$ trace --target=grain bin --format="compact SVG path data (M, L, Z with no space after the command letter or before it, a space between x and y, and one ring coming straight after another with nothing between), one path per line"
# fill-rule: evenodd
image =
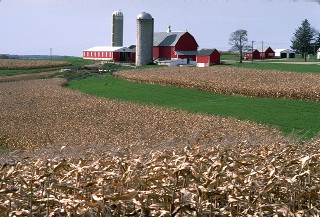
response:
M150 14L145 12L141 12L137 17L137 36L136 41L137 39L136 46L136 66L141 66L146 65L152 62L153 56L153 44L154 24L154 20Z
M120 10L118 11L113 12L112 17L112 46L117 47L122 47L123 45L123 21L124 19L123 14Z

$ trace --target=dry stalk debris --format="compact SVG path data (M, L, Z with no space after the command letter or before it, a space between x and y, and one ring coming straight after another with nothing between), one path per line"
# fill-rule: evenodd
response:
M62 66L66 66L70 65L70 63L66 61L62 61L42 60L27 60L7 59L0 59L0 69L10 70L13 69L30 69L45 68L58 67Z
M0 147L8 149L0 157L0 216L215 216L298 216L319 215L320 167L320 140L314 140L306 144L291 143L277 131L254 123L202 115L108 100L71 91L62 87L63 79L47 79L0 83Z
M63 158L63 149L59 157L46 159L28 159L18 158L14 161L3 164L1 169L0 216L142 216L296 216L318 216L320 212L319 202L320 180L320 144L319 140L311 142L307 145L266 144L254 146L245 144L230 146L214 146L204 149L196 143L191 147L173 149L169 151L159 151L155 150L151 153L133 154L132 146L127 147L117 154L88 152L86 157Z

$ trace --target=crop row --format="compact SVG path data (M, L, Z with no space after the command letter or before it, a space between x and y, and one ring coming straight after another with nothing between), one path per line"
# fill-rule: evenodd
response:
M6 59L0 59L0 69L8 70L15 69L31 69L46 68L59 67L66 66L70 65L70 63L66 61L61 61L41 60L24 60Z
M0 216L135 216L186 216L190 215L207 216L289 216L318 215L320 164L319 140L312 141L307 144L296 144L281 136L278 131L254 123L176 111L102 99L71 91L62 87L63 79L47 79L0 83L0 103L2 107L0 111L0 148L6 148L0 156Z
M69 90L61 86L65 80L55 79L46 79L14 82L0 83L0 102L1 106L0 115L0 143L2 147L13 149L40 149L47 146L57 145L86 146L90 143L105 149L114 150L121 145L137 144L135 149L139 151L145 149L151 150L157 148L193 143L195 136L204 135L213 143L221 143L235 144L239 141L246 141L253 144L261 140L272 141L285 141L279 131L247 121L240 121L230 118L222 118L165 109L156 108L151 106L143 106L131 103L119 102L90 96Z
M318 216L320 212L319 206L320 176L320 140L305 145L263 144L252 146L241 144L234 146L214 146L208 149L202 149L196 145L188 148L165 151L154 151L150 153L143 152L138 155L134 155L130 146L115 155L104 153L96 153L88 151L85 158L65 158L64 153L69 148L62 146L56 158L50 159L21 159L3 164L1 169L0 216L133 216L276 216Z
M208 67L206 68L166 68L164 71L163 68L156 68L145 70L137 70L123 71L116 73L116 76L132 81L139 82L165 85L199 89L205 91L217 93L231 94L258 97L285 98L290 99L320 101L320 74L303 74L286 72L262 70L228 67Z

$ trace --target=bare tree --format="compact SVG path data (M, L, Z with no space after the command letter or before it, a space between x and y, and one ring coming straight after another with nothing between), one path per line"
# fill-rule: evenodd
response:
M247 47L248 40L247 35L247 31L242 29L240 29L233 32L231 33L229 39L229 43L232 47L231 48L232 51L239 51L240 55L240 63L242 63L243 54L243 50Z

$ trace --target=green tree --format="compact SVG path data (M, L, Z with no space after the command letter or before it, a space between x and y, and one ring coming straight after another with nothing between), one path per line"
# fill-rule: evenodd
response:
M320 48L320 33L318 33L318 35L315 41L315 45L316 51Z
M240 54L240 63L242 63L243 55L243 51L247 46L248 40L247 35L247 31L242 29L240 29L233 32L231 33L229 39L229 43L232 47L231 46L231 51L238 51Z
M302 21L301 26L297 29L296 29L293 37L291 41L292 43L291 48L297 52L301 53L306 61L307 55L307 54L312 53L314 48L312 43L314 40L317 33L317 31L312 27L307 19L306 19Z

